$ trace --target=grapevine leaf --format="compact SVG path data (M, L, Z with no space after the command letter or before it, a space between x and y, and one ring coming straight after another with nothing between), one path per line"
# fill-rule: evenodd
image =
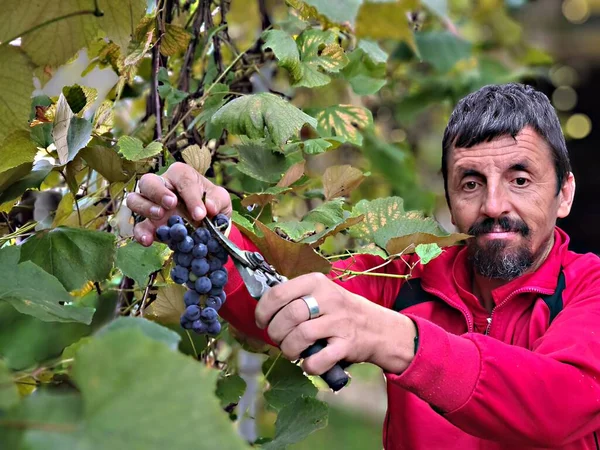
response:
M16 385L14 384L12 375L8 369L5 361L0 359L0 411L7 410L19 402L19 396ZM4 305L0 305L1 308Z
M425 265L438 256L442 253L442 250L436 242L431 244L420 244L415 247L415 253L419 256L421 264Z
M75 84L76 85L63 87L62 92L66 99L71 111L75 114L83 113L94 103L97 97L97 90L93 88L85 87Z
M373 63L377 64L386 63L388 59L388 54L378 45L376 41L371 40L367 39L362 39L358 44L358 48L362 50L369 58Z
M201 147L196 144L189 146L182 151L182 156L185 162L197 170L200 174L204 175L210 166L212 161L210 150L205 146Z
M106 147L103 145L92 145L81 150L79 154L86 162L89 167L101 174L104 178L110 182L124 182L130 179L134 175L125 168L123 160L113 148Z
M183 28L173 24L167 23L165 26L165 33L161 39L160 53L166 56L172 56L187 49L189 42L192 37L190 33Z
M78 351L73 363L72 378L82 396L76 397L72 394L54 395L52 403L45 402L51 394L29 397L24 403L29 407L12 410L0 427L0 438L4 442L8 433L15 434L10 424L18 422L20 431L15 440L23 443L11 448L19 448L25 445L32 450L49 450L69 448L85 448L91 450L142 448L149 450L161 450L166 447L207 449L224 448L231 450L247 448L240 436L233 432L231 423L215 396L216 372L144 335L137 327L111 331L92 340ZM174 389L173 386L193 386L193 389Z
M265 399L270 407L276 411L280 411L284 407L289 404L294 402L298 397L316 397L318 390L308 377L305 376L301 367L283 358L270 357L262 364L262 370L264 374L268 373L267 380L269 384L269 388L264 394Z
M239 226L249 231L250 232L254 232L254 226L250 220L249 220L238 212L234 210L231 218L234 223Z
M164 244L155 242L149 247L145 247L134 241L123 246L119 247L116 252L115 266L126 276L133 279L141 286L147 285L150 274L161 269L169 252L168 247Z
M315 111L315 116L318 122L318 130L322 137L327 137L334 136L344 139L349 142L361 146L363 137L360 131L366 129L372 125L373 121L372 114L367 108L350 105L336 105L320 110Z
M181 340L181 336L174 331L144 318L128 316L123 317L119 317L109 323L98 331L96 335L99 336L118 330L129 328L137 328L146 336L156 341L164 343L172 350L177 350L179 343Z
M2 175L8 175L8 182L0 181L0 186L2 190L0 193L0 204L16 198L23 194L27 189L39 187L46 177L52 171L53 165L46 160L41 160L34 164L32 169L30 164L23 164L18 166L3 173Z
M310 244L314 248L318 247L324 242L327 237L336 235L336 234L353 226L363 220L364 216L361 216L354 217L347 217L341 222L323 230L306 238L302 241Z
M6 303L0 303L0 355L12 370L22 370L44 362L61 355L65 348L79 342L84 336L88 336L105 323L114 318L118 297L116 291L108 291L97 297L93 292L79 301L88 306L96 306L97 310L90 325L79 323L68 323L46 322L29 315L20 313Z
M263 50L270 48L279 62L279 65L289 71L293 79L300 79L302 76L302 70L300 66L300 55L296 41L287 32L280 30L269 30L263 33L262 38L264 41Z
M458 61L471 57L471 43L460 38L448 31L430 31L420 33L416 35L416 42L422 60L428 62L440 73L445 73L452 69Z
M395 0L371 1L366 0L361 6L356 21L356 36L360 38L383 39L392 39L400 41L406 41L408 45L414 48L414 36L407 15L408 12L418 9L419 3L417 0L403 0L399 1Z
M37 150L35 143L30 138L30 133L24 130L17 130L6 137L0 148L0 155L2 156L0 160L0 173L26 163L33 163Z
M303 160L296 163L289 167L289 168L281 179L277 184L277 187L288 187L300 179L304 173L306 161Z
M32 126L31 131L31 140L41 147L46 148L53 143L52 132L52 123L43 123Z
M448 0L422 0L423 5L424 5L430 10L441 18L447 17L448 13Z
M5 300L21 313L31 315L41 320L49 322L80 322L90 324L95 309L84 307L77 307L69 305L73 299L57 279L30 261L19 263L21 248L13 246L9 246L0 250L0 265L4 270L3 275L0 279L0 300Z
M26 129L30 106L30 97L33 90L33 76L31 63L27 57L19 48L4 44L0 49L0 84L0 142L4 141L7 135L18 129ZM5 26L7 19L3 16L0 27ZM0 30L0 41L4 40ZM19 2L26 7L27 3ZM17 22L15 26L23 26Z
M159 323L164 324L180 324L180 318L185 309L185 305L183 299L186 289L184 286L177 284L168 284L167 286L159 287L156 300L150 304L146 311L146 317Z
M254 205L263 206L274 201L277 197L277 196L282 194L291 190L290 188L274 186L274 187L269 188L263 192L255 193L246 196L240 203L244 206L250 206Z
M297 242L308 236L316 233L315 228L315 224L311 222L297 221L293 221L289 222L276 222L269 224L269 227L279 235L284 235L293 241Z
M259 93L238 98L228 103L217 111L213 116L212 123L227 129L231 133L235 135L245 135L252 139L258 139L269 135L274 142L280 145L286 143L289 138L300 130L305 123L316 129L317 121L280 97L270 93Z
M99 28L105 32L107 37L119 46L124 53L127 49L128 45L135 30L135 26L142 20L148 3L144 0L98 0L99 6L104 15L99 18L87 16L98 21ZM85 5L89 7L89 3L85 2Z
M362 183L365 177L361 171L349 165L337 165L328 167L323 174L323 183L325 198L328 200L339 197L347 196Z
M205 124L206 139L217 139L222 135L223 127L212 122L211 120L213 116L226 102L225 98L229 91L229 87L226 85L221 83L217 83L210 92L209 95L205 101L201 112L196 117L190 126L194 126L196 122L200 125Z
M61 93L57 104L53 127L52 135L57 149L60 164L63 165L73 160L81 148L85 146L90 139L93 126L91 122L85 119L74 116L65 96Z
M331 263L319 254L308 244L291 242L279 236L265 225L257 221L256 228L263 234L260 236L256 235L243 228L239 229L250 238L259 249L269 263L273 265L280 273L289 278L293 278L300 275L312 272L330 273Z
M113 266L115 237L109 233L78 228L71 228L62 226L51 230L40 232L28 238L22 246L20 261L22 263L29 261L36 264L50 274L55 276L69 291L81 288L88 281L101 281L107 278Z
M145 147L143 145L142 141L134 137L128 136L121 136L118 140L119 151L124 157L126 159L130 161L138 161L155 156L162 151L162 144L156 141L152 142Z
M224 407L233 403L237 404L244 393L246 389L246 382L238 375L230 375L219 378L217 382L216 395L221 401L221 406Z
M301 397L284 407L279 413L275 425L275 435L274 439L263 446L264 450L272 450L285 448L288 445L302 441L309 435L315 431L327 426L328 420L328 407L326 403L311 397Z
M289 168L302 160L302 156L300 152L292 153L286 156L278 152L275 152L260 142L251 142L236 146L239 156L240 163L235 167L243 173L255 179L271 183L275 183L279 181Z
M349 56L349 64L343 69L342 74L346 80L348 80L354 92L360 95L370 95L379 91L386 83L386 66L385 62L379 62L382 58L381 54L377 53L376 49L383 53L375 44L365 44L367 40L362 40L363 48L359 43L359 48L356 48ZM369 54L363 47L367 46Z
M452 234L445 232L433 218L425 217L421 211L404 211L402 197L389 197L370 201L362 200L353 207L352 215L365 215L365 220L350 229L351 236L373 242L378 246L385 249L390 255L401 253L414 253L416 245L435 243L441 247L455 244L469 237L465 234Z
M361 4L362 4L363 0L304 0L304 2L316 8L318 12L328 18L332 22L343 25L347 23L354 27L357 14Z

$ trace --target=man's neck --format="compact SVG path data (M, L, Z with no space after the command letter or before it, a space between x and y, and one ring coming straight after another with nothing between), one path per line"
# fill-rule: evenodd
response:
M487 311L491 312L495 306L495 303L492 294L493 290L508 283L510 280L492 279L484 277L474 272L473 277L473 293L479 300L481 304ZM554 235L553 233L542 254L538 257L534 263L524 274L536 271L546 259L554 244Z

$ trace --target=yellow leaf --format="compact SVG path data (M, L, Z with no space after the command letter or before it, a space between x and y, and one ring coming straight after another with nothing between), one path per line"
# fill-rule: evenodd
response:
M356 36L360 38L383 39L395 39L399 41L405 41L412 49L416 51L416 47L413 32L407 14L408 13L418 8L419 4L418 0L400 0L388 2L366 2L360 7L357 18L356 27Z
M211 157L210 150L205 146L201 147L197 145L192 145L183 150L182 154L184 161L195 169L201 174L204 175L210 166L211 162Z
M336 166L332 166L326 169L323 175L323 182L325 197L328 200L339 197L346 196L361 184L365 177L361 171L349 165L338 165Z
M191 34L181 27L171 24L166 24L165 33L162 38L159 52L165 56L172 56L180 52L185 51L191 38Z
M180 324L180 318L185 309L185 304L183 298L187 288L178 284L169 284L158 289L157 297L155 301L150 304L145 313L145 317L160 323L167 324Z

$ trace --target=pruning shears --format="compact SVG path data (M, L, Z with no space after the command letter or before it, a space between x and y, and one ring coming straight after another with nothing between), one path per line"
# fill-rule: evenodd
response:
M284 276L278 273L265 259L261 253L242 250L222 233L210 220L204 219L203 223L215 239L219 242L232 258L234 264L241 276L250 295L258 301L268 289L289 280ZM341 361L320 376L333 391L338 391L348 383L349 377L343 367L350 365L344 361ZM302 352L301 357L306 358L318 352L327 346L327 342L324 338L313 344Z

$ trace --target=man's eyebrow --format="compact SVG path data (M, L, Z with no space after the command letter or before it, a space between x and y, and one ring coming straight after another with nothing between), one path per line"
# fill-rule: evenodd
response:
M523 162L519 163L517 163L512 165L510 168L511 171L522 171L529 172L529 169L527 163Z
M472 176L480 178L485 178L484 175L476 170L472 169L464 168L459 168L458 171L460 180L461 179L470 176Z

